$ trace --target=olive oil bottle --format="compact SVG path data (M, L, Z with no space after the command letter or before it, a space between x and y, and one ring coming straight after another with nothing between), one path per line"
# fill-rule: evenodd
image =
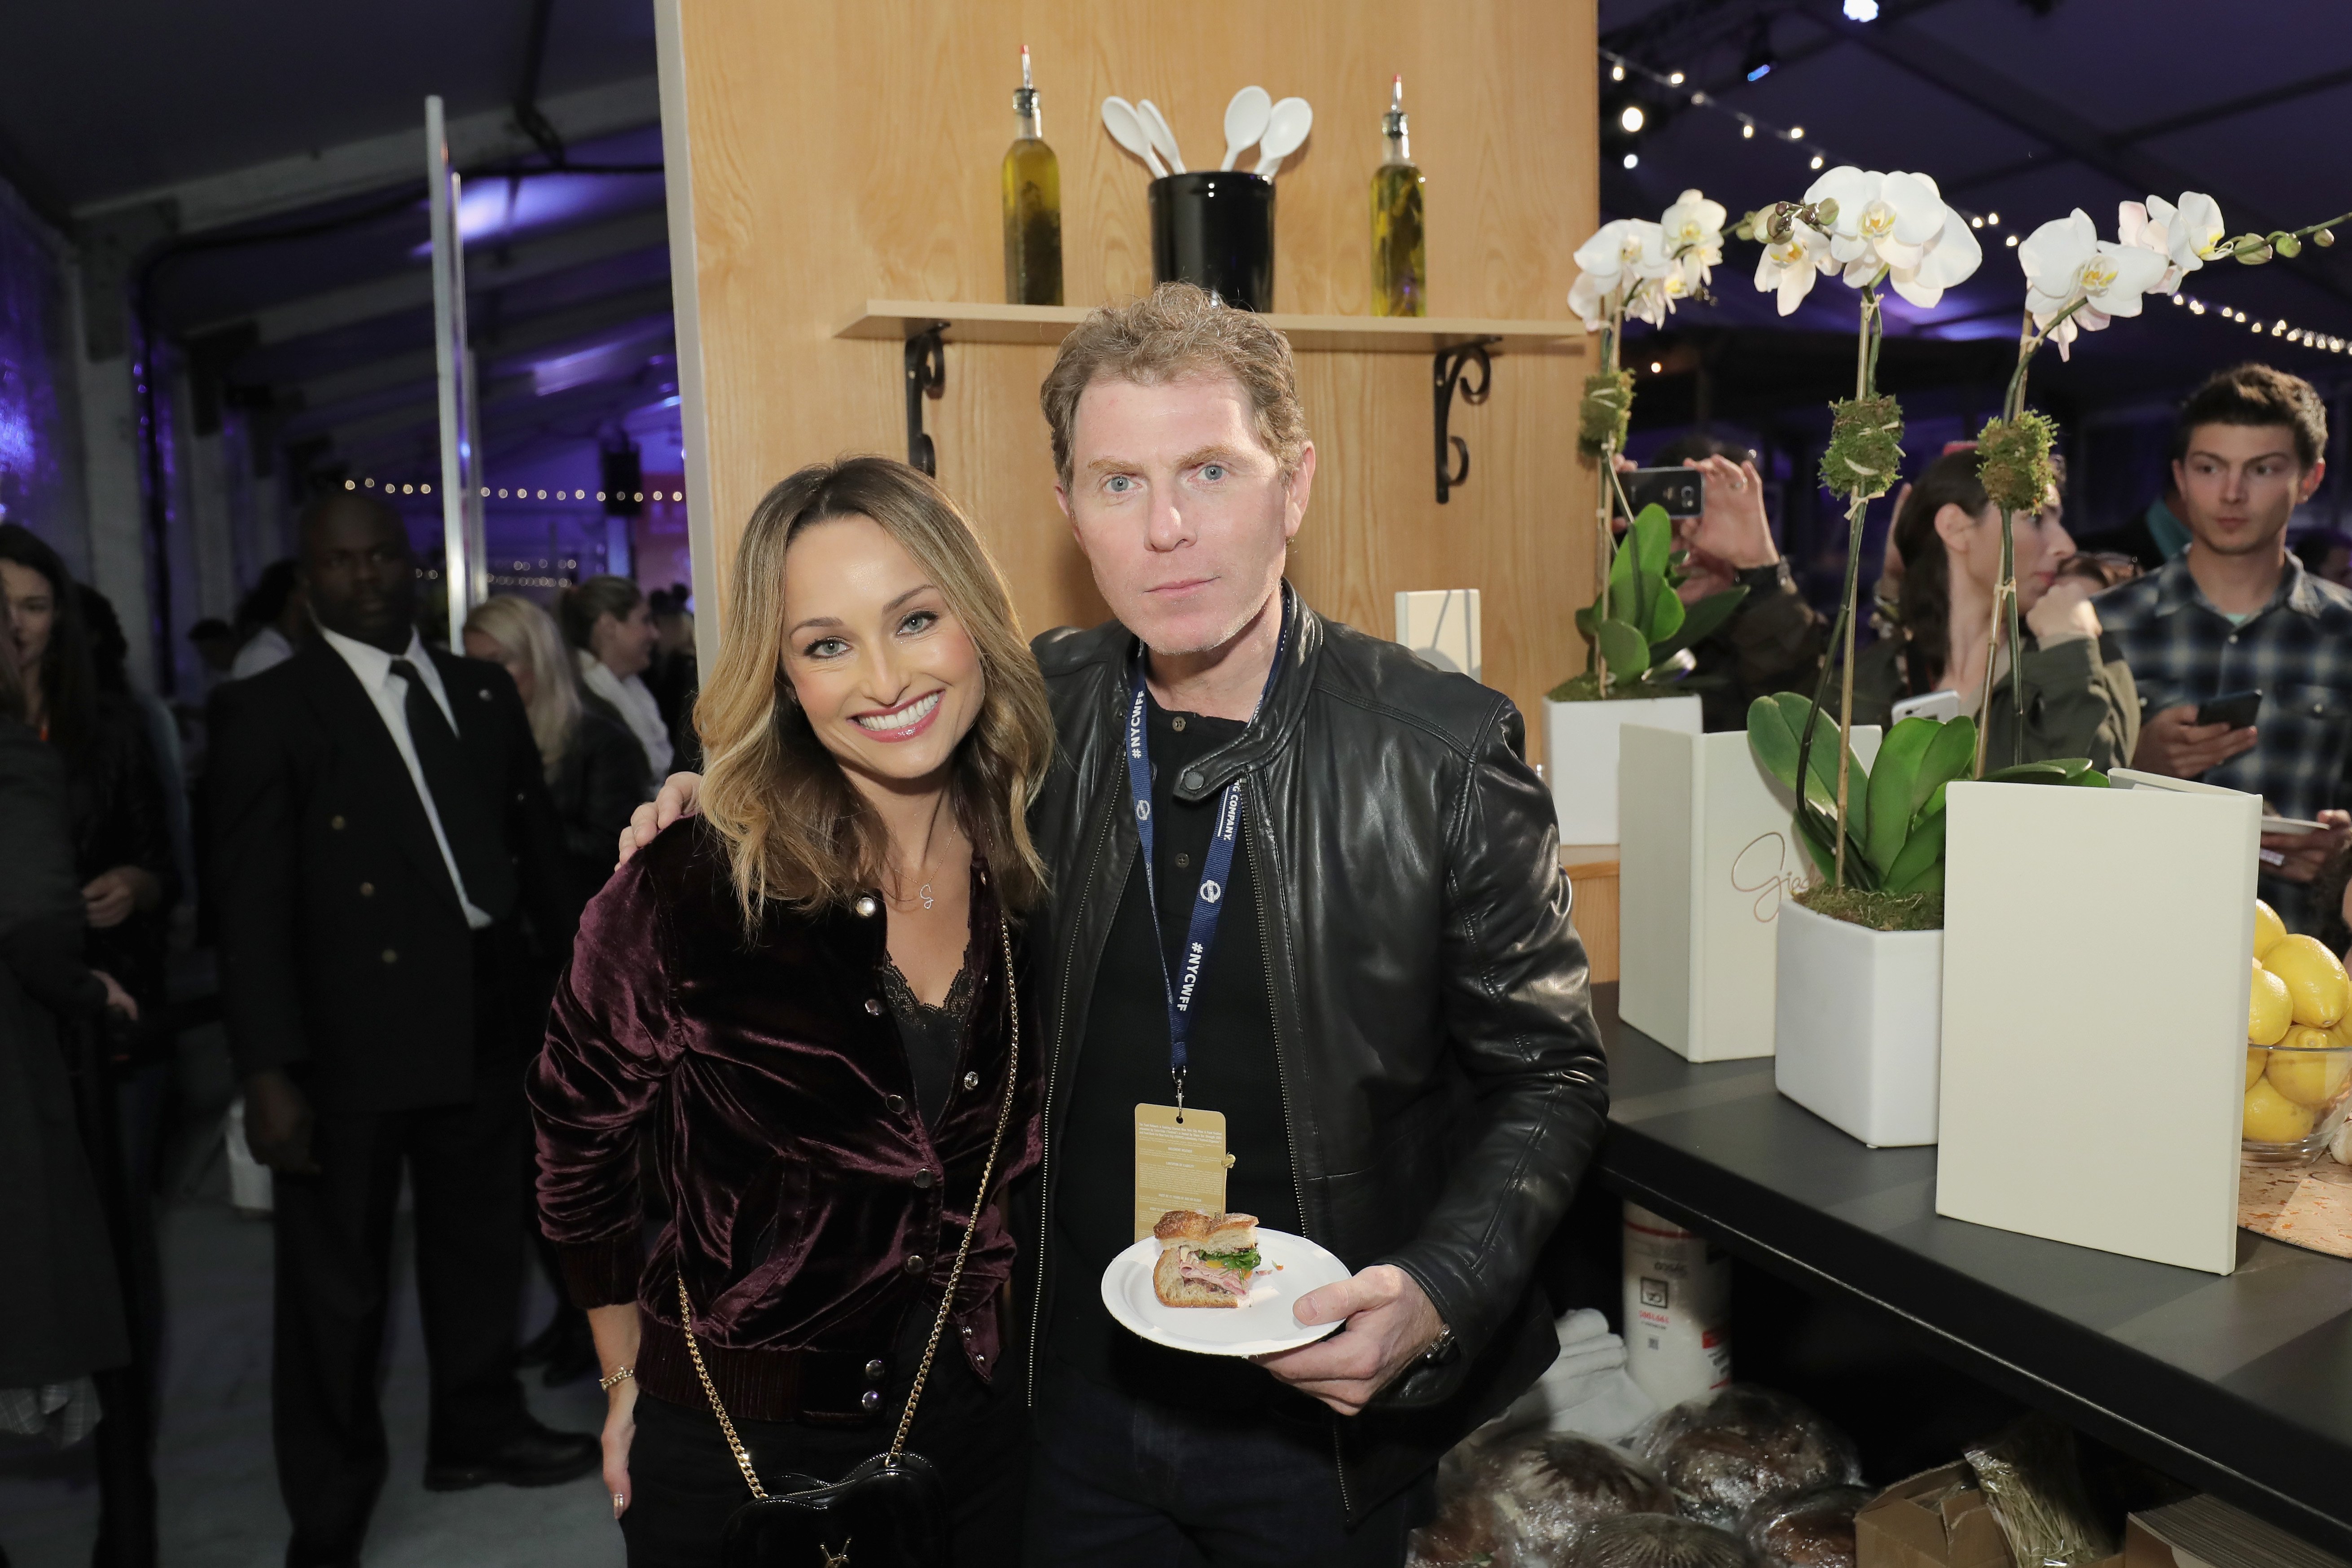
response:
M1019 133L1004 156L1002 167L1005 288L1008 303L1060 306L1063 302L1060 188L1057 156L1041 136L1038 93L1032 79L1029 48L1022 47L1022 84L1013 97Z
M1391 104L1382 120L1387 156L1372 177L1370 197L1372 255L1372 315L1386 317L1424 317L1427 286L1423 209L1423 176L1410 159L1406 115L1402 101L1402 75L1393 81Z

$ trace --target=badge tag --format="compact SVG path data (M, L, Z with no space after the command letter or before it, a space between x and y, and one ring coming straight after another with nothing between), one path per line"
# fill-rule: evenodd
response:
M1214 1214L1223 1212L1226 1173L1234 1160L1226 1151L1226 1121L1223 1114L1198 1108L1139 1103L1135 1108L1135 1240L1150 1237L1159 1220L1171 1210L1188 1209Z

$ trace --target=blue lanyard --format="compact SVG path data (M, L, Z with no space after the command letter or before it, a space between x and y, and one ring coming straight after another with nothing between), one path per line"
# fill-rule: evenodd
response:
M1151 806L1152 792L1146 720L1148 700L1144 674L1144 657L1139 653L1131 665L1131 697L1126 748L1131 798L1138 828L1154 933L1154 948L1161 967L1171 1035L1171 1067L1178 1110L1182 1109L1192 1005L1205 960L1214 942L1242 817L1239 776L1220 794L1212 837L1190 917L1180 976L1170 972L1160 924L1154 867L1155 835ZM1286 641L1286 623L1257 706L1261 710L1279 674Z

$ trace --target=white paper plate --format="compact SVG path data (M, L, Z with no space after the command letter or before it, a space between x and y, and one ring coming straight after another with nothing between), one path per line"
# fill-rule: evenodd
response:
M1315 1326L1299 1325L1292 1312L1293 1303L1311 1290L1350 1278L1351 1272L1336 1256L1307 1238L1263 1227L1257 1233L1261 1264L1247 1299L1236 1309L1169 1308L1159 1301L1151 1281L1160 1247L1156 1238L1145 1237L1115 1258L1101 1278L1101 1296L1113 1319L1139 1337L1181 1351L1221 1356L1255 1356L1297 1348L1324 1337L1339 1327L1339 1321Z

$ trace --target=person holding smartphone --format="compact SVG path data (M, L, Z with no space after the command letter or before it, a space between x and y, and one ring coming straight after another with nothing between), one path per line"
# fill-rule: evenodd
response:
M1722 626L1693 647L1692 687L1702 701L1703 728L1711 732L1742 730L1753 698L1786 689L1810 690L1823 658L1828 624L1803 598L1774 541L1759 474L1751 453L1711 437L1695 434L1677 438L1652 455L1650 468L1685 468L1699 475L1702 499L1697 514L1675 518L1675 547L1686 552L1686 577L1677 592L1686 605L1739 585L1748 593ZM1620 473L1631 472L1635 465L1621 458Z
M2025 637L2015 672L1991 637L1992 608L2000 576L2001 537L1999 517L1978 476L1979 456L1972 446L1948 451L1928 466L1901 500L1891 535L1904 564L1892 608L1893 632L1856 653L1854 668L1855 721L1890 725L1898 704L1931 692L1954 691L1959 713L1985 715L1988 765L2083 756L2103 770L2127 764L2138 738L2139 707L2132 670L2103 629L2089 600L2105 580L2069 569L2076 552L2061 520L2056 486L2041 512L2013 519L2014 570ZM2023 691L2021 731L2012 682Z
M2326 911L2309 894L2315 878L2352 836L2347 766L2352 766L2352 593L2310 571L2288 551L2285 530L2297 506L2309 500L2326 476L2326 406L2307 381L2251 363L2217 374L2187 400L2176 418L2171 468L2191 544L2151 574L2100 595L2096 609L2126 654L2150 705L2131 763L2140 770L2216 784L2263 796L2267 813L2323 824L2321 829L2263 835L2261 890L2291 931L2314 931ZM2217 699L2259 691L2254 717L2201 709Z

